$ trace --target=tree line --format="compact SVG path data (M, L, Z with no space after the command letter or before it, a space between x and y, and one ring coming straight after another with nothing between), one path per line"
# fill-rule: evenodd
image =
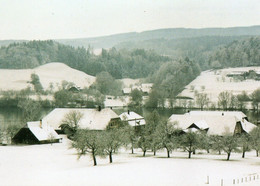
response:
M34 68L41 65L52 62L62 62L75 69L80 70L90 75L96 76L99 72L106 71L116 79L127 78L144 78L156 71L162 63L172 60L168 57L159 55L152 51L148 51L143 49L123 50L117 50L114 48L108 50L102 49L101 55L94 55L93 50L91 47L86 48L82 47L75 48L70 46L64 45L51 40L46 41L33 41L17 43L13 43L7 46L2 46L0 49L0 68L13 69L21 69Z

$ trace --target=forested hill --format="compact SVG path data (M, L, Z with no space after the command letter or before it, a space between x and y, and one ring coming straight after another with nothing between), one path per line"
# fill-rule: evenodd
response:
M260 66L260 37L251 37L251 38L238 41L235 41L228 45L220 48L216 50L212 53L210 58L209 61L210 66L214 68L236 67L255 66Z
M82 47L78 48L67 46L51 40L46 41L34 41L18 43L14 43L7 46L2 46L0 49L0 68L15 69L20 69L33 68L51 62L62 62L73 68L80 70L90 75L96 76L99 72L106 71L110 73L113 77L118 79L125 78L144 78L154 73L162 64L171 60L169 57L161 56L152 51L148 51L141 49L136 49L128 51L124 50L119 51L114 48L110 50L102 50L102 54L100 56L96 56L92 53L91 48L86 49Z
M250 27L242 27L220 28L204 28L200 29L184 28L176 28L162 29L140 32L141 33L134 32L121 34L117 34L108 36L89 38L70 39L66 39L56 40L59 42L77 47L80 46L89 47L87 46L92 46L95 48L111 48L116 45L123 42L132 42L149 40L154 39L167 39L167 40L183 38L189 38L207 36L255 36L260 35L260 26L252 26Z

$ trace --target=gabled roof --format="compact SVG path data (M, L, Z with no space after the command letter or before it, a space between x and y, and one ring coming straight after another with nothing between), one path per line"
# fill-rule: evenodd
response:
M253 124L244 119L240 121L241 124L244 131L248 133L256 127L257 126Z
M58 135L52 127L46 125L42 125L42 127L40 121L34 121L32 122L27 122L27 126L28 128L39 141L44 141L52 139L60 139L59 135Z
M143 117L138 114L134 112L130 111L129 113L127 112L125 112L121 114L120 114L119 118L120 116L121 120L126 121L128 121L129 125L134 126L143 125L147 124L146 123Z
M227 114L221 115L214 113L215 114L210 114L212 112L208 112L209 114L206 114L207 110L206 112L202 111L200 115L199 112L194 113L194 112L187 113L183 115L181 115L173 114L169 119L170 122L178 121L177 122L176 128L177 127L183 130L187 129L188 127L194 123L197 123L199 126L200 121L204 120L205 122L208 126L208 134L213 135L215 135L234 134L235 129L237 122L241 122L242 129L247 133L257 126L245 120L242 123L242 119L240 120L234 115L230 113L224 112Z
M52 126L55 130L59 130L60 128L59 127L67 114L73 111L77 111L83 114L83 116L79 122L79 128L85 129L96 130L104 130L112 119L119 119L119 117L113 110L109 108L101 109L101 112L96 109L84 109L64 108L56 108L43 118L43 123Z
M199 129L204 130L209 128L209 127L206 121L204 120L199 120L201 121L196 121L193 123L192 124L196 125Z

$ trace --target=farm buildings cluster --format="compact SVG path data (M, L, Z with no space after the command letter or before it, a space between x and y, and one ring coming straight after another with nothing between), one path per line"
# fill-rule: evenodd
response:
M70 113L80 113L80 119L77 124L77 128L81 129L98 130L104 130L108 128L118 127L119 121L124 121L130 126L135 128L136 130L141 130L146 124L145 118L132 111L123 112L122 114L118 115L110 108L101 109L100 107L97 109L84 109L56 108L39 121L29 122L24 127L19 130L12 140L15 143L27 143L31 144L36 143L49 143L58 142L62 140L59 134L63 134L67 126L63 124L64 119ZM208 135L217 135L222 136L228 134L235 134L248 133L257 126L250 122L249 122L246 115L242 112L234 111L190 111L182 115L174 114L168 119L168 123L181 130L185 133L188 132L194 132L203 130L207 132ZM74 120L76 120L77 116L74 116Z

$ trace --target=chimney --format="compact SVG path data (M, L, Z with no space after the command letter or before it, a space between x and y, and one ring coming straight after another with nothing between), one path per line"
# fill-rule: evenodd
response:
M222 116L224 116L224 113L222 113Z
M42 119L40 119L40 128L42 128Z
M128 115L130 115L130 110L128 110Z
M98 111L101 111L101 106L98 106Z

